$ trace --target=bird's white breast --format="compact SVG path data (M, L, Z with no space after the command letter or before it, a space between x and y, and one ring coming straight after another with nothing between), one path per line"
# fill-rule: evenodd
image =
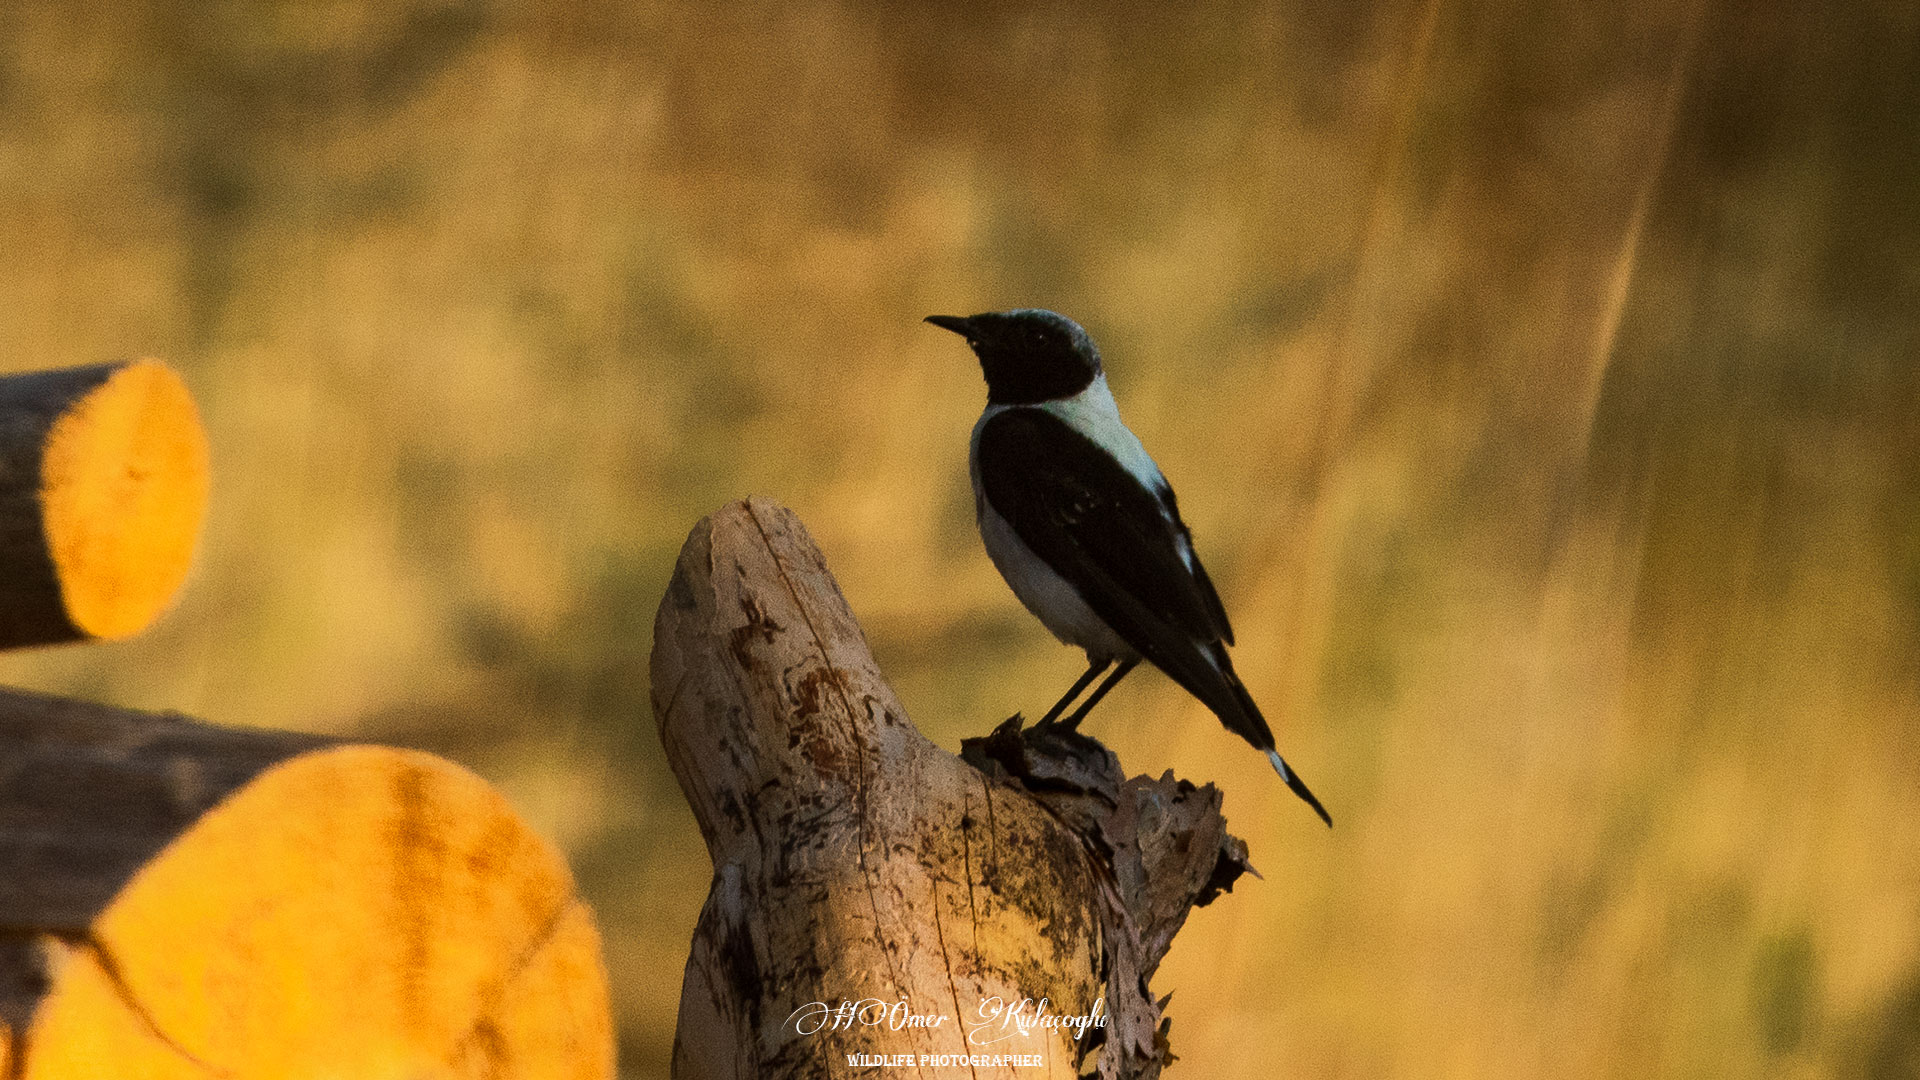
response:
M1023 605L1059 640L1087 651L1089 658L1126 659L1138 654L1086 604L1074 587L1052 569L1022 541L1009 525L978 492L976 481L976 506L982 539L989 556Z

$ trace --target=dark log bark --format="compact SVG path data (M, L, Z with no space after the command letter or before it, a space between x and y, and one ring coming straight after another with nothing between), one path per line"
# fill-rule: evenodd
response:
M1090 738L1020 731L1018 716L965 748L966 761L932 745L914 728L883 678L819 553L793 514L769 502L732 503L693 529L657 618L652 666L654 709L664 747L708 844L716 873L686 968L674 1059L677 1078L838 1076L862 1072L859 1062L904 1057L924 1075L1154 1077L1168 1059L1167 1022L1146 984L1191 907L1208 902L1248 869L1244 846L1225 832L1218 790L1172 779L1124 779L1114 756ZM1008 1024L1000 1007L1043 998L1052 1017L1101 1017L1089 1028ZM866 1023L895 1003L938 1026L904 1027ZM881 1006L841 1026L833 1009L864 1000ZM1014 1069L995 1055L1037 1054L1045 1069Z
M208 810L274 763L334 741L310 734L212 727L177 716L153 714L0 688L0 929L11 931L83 932L139 869Z

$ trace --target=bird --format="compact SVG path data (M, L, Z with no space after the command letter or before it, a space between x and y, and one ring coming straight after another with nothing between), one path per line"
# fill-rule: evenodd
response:
M1092 708L1145 658L1208 707L1227 728L1266 754L1284 783L1331 827L1328 811L1281 756L1267 721L1234 670L1226 649L1234 640L1229 620L1180 515L1173 490L1136 435L1122 421L1095 344L1081 325L1053 311L1029 308L962 316L932 315L924 321L962 336L978 358L987 384L987 403L972 431L968 458L977 522L988 555L1022 604L1060 641L1084 650L1089 667L1035 727L1074 730ZM1103 672L1108 675L1064 722L1058 717Z

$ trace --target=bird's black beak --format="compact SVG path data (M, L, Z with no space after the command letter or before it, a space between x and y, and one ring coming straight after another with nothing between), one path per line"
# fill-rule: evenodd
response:
M959 334L972 340L973 332L971 320L965 317L942 315L933 315L925 318L926 322Z

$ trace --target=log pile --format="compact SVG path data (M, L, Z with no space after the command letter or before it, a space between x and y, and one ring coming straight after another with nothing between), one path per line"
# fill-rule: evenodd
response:
M62 698L0 689L0 1078L376 1076L610 1078L613 1043L598 936L564 861L482 779L430 754L291 733L226 728ZM142 362L0 378L0 648L119 637L139 631L165 608L186 573L207 493L206 443L184 385L161 364Z

